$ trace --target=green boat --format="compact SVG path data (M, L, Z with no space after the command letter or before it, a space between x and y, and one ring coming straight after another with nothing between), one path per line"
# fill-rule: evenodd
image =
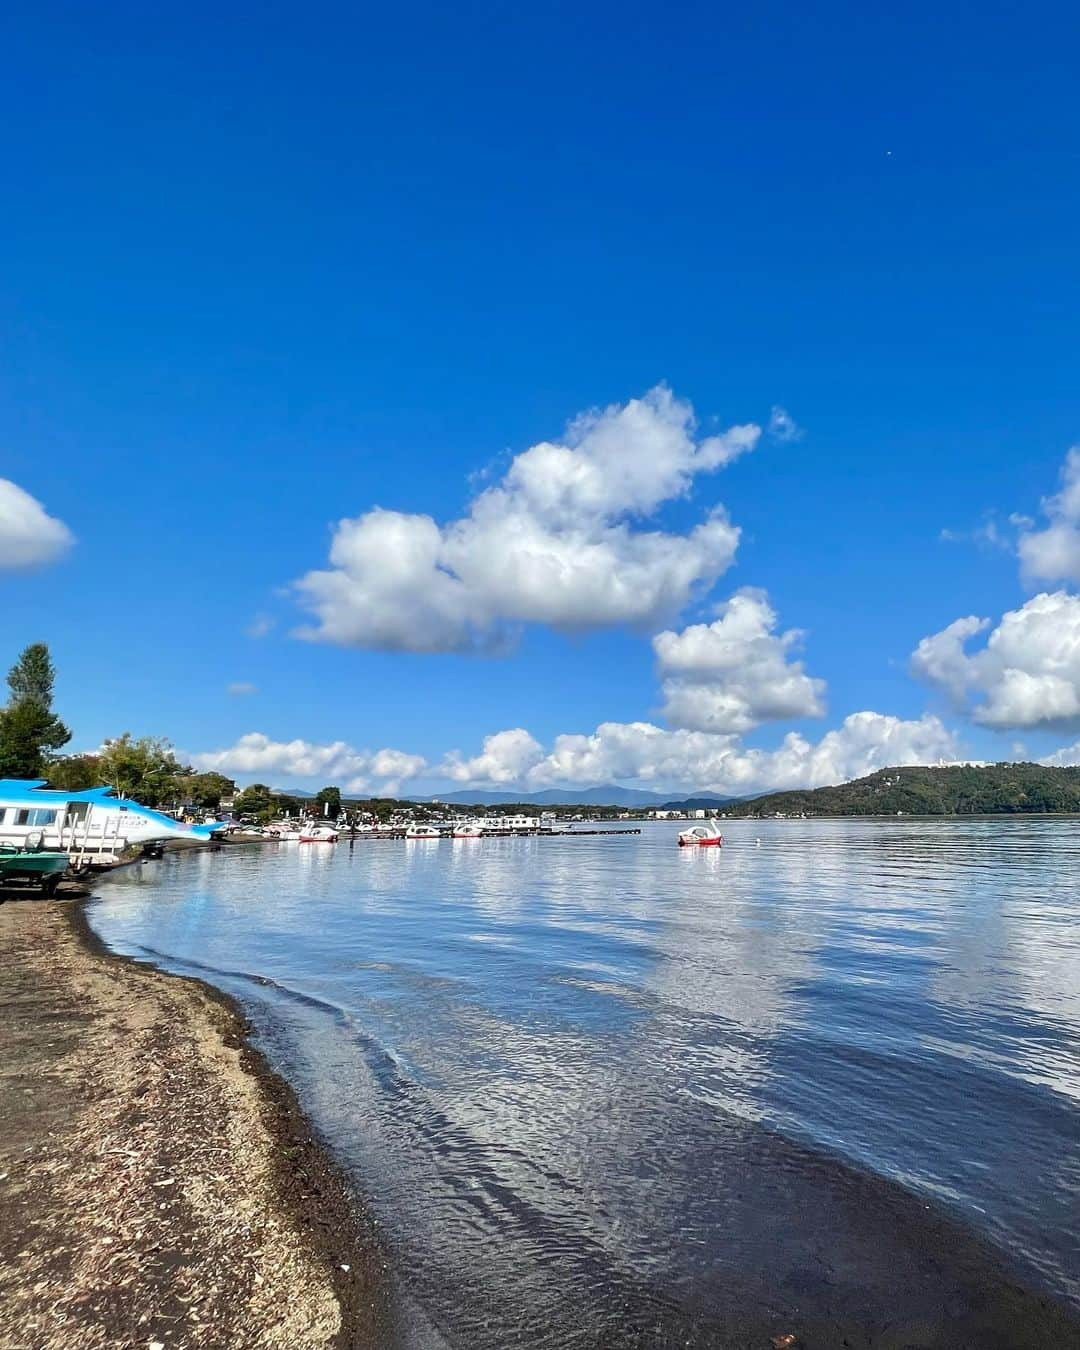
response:
M0 890L13 886L36 886L47 896L54 894L69 865L69 855L65 852L38 850L21 850L8 845L0 845Z

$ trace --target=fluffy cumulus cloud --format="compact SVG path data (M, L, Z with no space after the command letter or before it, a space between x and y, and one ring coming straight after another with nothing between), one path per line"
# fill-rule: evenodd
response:
M442 766L442 772L453 781L463 783L481 782L490 784L523 783L535 766L544 758L543 747L525 729L515 728L496 733L485 738L481 754L466 759L457 751L448 755Z
M993 728L1064 727L1080 724L1080 598L1063 591L1038 594L1017 609L1006 613L992 630L989 620L972 616L957 620L939 632L923 639L912 656L913 673L944 690L957 706L968 712L977 722ZM971 640L990 629L983 646L972 652Z
M1080 445L1069 450L1061 472L1061 485L1058 493L1043 501L1043 509L1048 523L1041 530L1030 527L1030 522L1021 520L1021 531L1018 542L1018 552L1025 576L1036 581L1067 581L1080 585Z
M710 586L732 562L740 533L719 506L684 534L647 526L663 504L687 495L696 477L719 469L758 444L762 429L755 425L735 426L717 435L699 436L692 407L661 385L641 398L578 416L559 442L542 442L515 456L501 479L476 496L464 517L442 525L427 515L377 509L337 524L327 569L308 572L293 588L316 621L298 631L301 637L345 645L411 651L499 650L522 624L537 623L570 632L617 625L654 626L674 617L698 590Z
M320 778L324 783L336 782L351 793L384 792L393 795L402 783L418 776L426 767L425 758L393 749L359 750L342 741L320 744L298 739L290 741L274 741L262 733L252 732L242 736L230 747L189 756L193 764L203 771L217 771L236 777L263 779Z
M797 630L776 633L777 617L764 592L746 587L720 606L716 621L658 634L653 640L665 700L663 712L668 723L677 728L725 734L742 734L768 721L822 715L825 683L806 674L800 661L790 659L802 636Z
M20 569L54 561L73 544L73 534L62 521L49 515L37 500L13 482L0 478L0 569Z
M531 790L558 785L588 785L630 780L665 788L682 785L734 794L771 789L820 786L857 777L886 766L932 762L957 755L953 734L933 715L907 721L873 712L858 712L814 743L795 733L788 734L776 750L747 749L735 737L681 729L669 730L647 722L601 724L592 734L560 734L546 754L527 732L518 730L487 737L482 754L470 760L455 754L438 770L462 782L514 784Z

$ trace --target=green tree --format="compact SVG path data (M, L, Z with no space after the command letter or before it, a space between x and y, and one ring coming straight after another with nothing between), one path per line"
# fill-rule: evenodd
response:
M48 781L53 788L70 791L82 791L99 785L104 781L99 756L91 754L82 754L59 757L47 766Z
M235 792L235 785L234 781L216 772L193 774L179 781L178 787L185 800L193 803L204 809L218 810L223 797L232 796Z
M55 671L47 645L42 643L35 643L26 647L8 674L8 682L12 699L32 698L47 707L51 707L55 677Z
M54 667L46 644L36 643L26 647L7 676L10 695L7 705L0 711L0 777L37 778L44 776L49 755L58 750L70 740L71 732L52 711Z
M179 794L179 780L185 772L174 756L170 742L161 738L145 737L136 739L126 732L118 738L106 741L99 758L103 779L122 796L131 797L148 806L155 807L174 801Z
M314 802L315 814L328 817L336 820L340 813L341 807L341 793L339 788L335 786L328 786L321 789L316 795Z
M252 784L241 791L236 797L234 809L237 815L252 815L261 821L269 820L275 812L278 804L269 787L263 784Z

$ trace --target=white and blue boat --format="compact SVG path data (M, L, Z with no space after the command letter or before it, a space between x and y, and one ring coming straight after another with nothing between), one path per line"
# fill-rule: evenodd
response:
M0 779L0 843L17 847L66 852L77 865L112 865L128 849L175 839L204 842L225 827L221 822L187 826L167 815L117 795L111 787L103 786L81 791L49 790L46 780Z

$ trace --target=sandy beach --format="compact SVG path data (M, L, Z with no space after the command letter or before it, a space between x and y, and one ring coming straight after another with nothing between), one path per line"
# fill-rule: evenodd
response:
M0 1001L5 1029L0 1095L0 1345L5 1350L94 1350L98 1347L369 1347L383 1342L382 1260L366 1238L338 1176L309 1130L290 1091L243 1042L244 1021L229 1003L201 985L111 956L90 933L77 903L0 902Z

